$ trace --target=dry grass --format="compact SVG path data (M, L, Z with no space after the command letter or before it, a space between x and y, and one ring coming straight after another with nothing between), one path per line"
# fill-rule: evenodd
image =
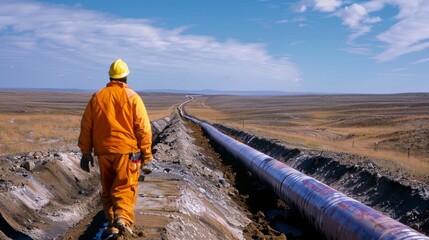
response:
M76 145L79 132L80 122L80 117L76 115L46 114L2 114L0 117L0 148L2 154L7 154L30 151L42 151L52 149L62 149L67 146Z
M291 96L269 97L217 96L197 97L186 109L189 113L207 121L221 123L253 133L267 137L279 139L294 145L310 148L316 150L352 153L369 157L383 166L390 168L395 168L399 167L410 171L418 175L428 175L429 171L429 125L429 94L406 94L402 95L371 95ZM408 148L410 148L410 157L408 157Z
M20 152L41 151L52 149L62 150L63 149L77 149L77 140L80 130L80 120L87 103L92 93L51 92L35 91L0 91L0 155L6 155ZM157 120L170 115L175 107L186 99L184 95L169 94L141 93L151 121Z
M189 99L184 95L180 94L158 93L140 93L147 109L149 117L151 121L158 120L170 115L175 109L181 103Z

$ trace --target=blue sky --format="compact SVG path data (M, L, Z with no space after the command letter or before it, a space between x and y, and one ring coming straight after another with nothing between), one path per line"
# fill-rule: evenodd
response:
M108 67L117 57L127 61L131 70L129 85L136 90L166 89L189 90L209 89L214 90L246 91L269 90L291 92L360 93L429 92L429 0L373 0L369 1L311 0L286 1L282 0L187 0L179 1L155 0L93 1L62 0L29 1L11 0L1 0L0 5L0 67L2 88L54 88L101 89L108 81Z

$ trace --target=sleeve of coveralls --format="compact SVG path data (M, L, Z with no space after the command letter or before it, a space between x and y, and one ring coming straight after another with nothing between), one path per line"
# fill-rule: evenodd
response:
M88 103L84 113L82 117L81 124L81 129L78 141L78 146L81 150L82 153L86 153L90 154L92 151L93 146L92 142L93 126L92 103L94 97L94 95Z
M153 158L151 150L152 140L152 134L151 127L148 115L144 104L140 96L136 95L132 98L134 98L135 110L135 116L134 129L135 135L137 139L138 144L138 148L140 149L142 155L143 163L147 163L147 160L151 160Z

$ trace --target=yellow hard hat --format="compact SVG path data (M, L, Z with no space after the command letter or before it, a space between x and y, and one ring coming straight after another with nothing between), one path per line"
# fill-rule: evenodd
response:
M130 71L127 64L121 59L118 59L112 63L110 67L109 74L110 78L115 79L120 79L126 77L130 72Z

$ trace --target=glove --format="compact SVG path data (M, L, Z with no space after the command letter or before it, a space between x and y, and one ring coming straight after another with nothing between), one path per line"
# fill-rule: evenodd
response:
M147 163L142 162L141 169L142 172L147 175L148 174L152 173L154 170L158 168L158 167L155 166L153 162L154 160L155 159L151 159L151 160L145 162Z
M81 169L82 169L87 172L90 172L89 163L90 161L93 168L94 166L94 160L91 154L83 153L82 156L80 163L80 165Z

